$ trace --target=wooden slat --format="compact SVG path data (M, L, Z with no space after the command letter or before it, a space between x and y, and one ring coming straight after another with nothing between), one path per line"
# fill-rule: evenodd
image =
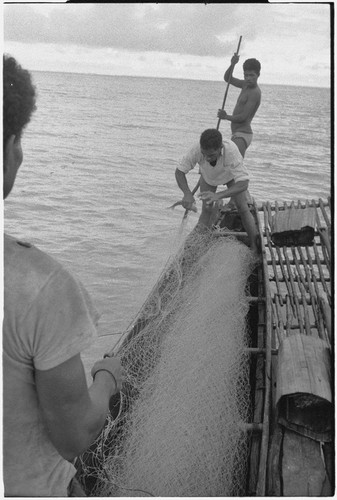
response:
M313 270L313 265L311 264L310 268L310 272L312 280L313 281L316 294L317 298L320 294L319 288L318 286L318 282L322 282L323 288L328 297L329 304L331 305L331 297L329 293L327 293L327 288L325 280L318 280ZM310 253L306 247L307 256L309 261L309 265L311 262L311 258ZM321 267L319 269L320 274L323 274L323 271Z
M330 197L328 203L324 203L322 199L320 197L319 201L319 205L325 222L329 230L331 227L331 223L329 218L324 207L329 206L330 208L331 211L330 203Z
M312 274L309 269L306 261L303 257L302 251L300 247L297 247L297 251L299 255L300 261L298 259L296 255L295 248L292 249L293 254L296 265L297 270L298 268L298 273L302 278L303 283L305 288L307 286L310 295L310 299L307 299L307 304L312 305L312 309L316 322L318 331L319 331L320 338L324 338L324 334L323 331L321 318L317 311L316 302L317 304L317 299L318 295L317 295L315 287L313 283ZM300 270L300 263L302 264L305 274L305 280Z
M311 328L310 321L309 312L305 298L305 290L302 284L299 281L299 285L302 297L302 302L304 314L304 319L305 331L307 335L314 334L314 329Z
M296 254L295 247L292 247L292 252L294 263L296 268L297 274L301 281L305 289L306 287L311 295L312 290L312 286L310 277L307 268L306 264L302 262L305 275L306 276L303 276L299 261Z
M323 314L319 305L317 298L313 296L312 299L312 307L315 317L316 321L316 325L319 337L323 340L327 340L330 345L330 349L331 347L331 343L328 336L327 336L323 319Z
M264 357L260 356L256 359L255 374L254 409L253 416L253 421L256 423L260 423L263 418L263 409L265 394L265 385L264 378L265 362ZM255 432L251 437L250 446L251 444L250 457L250 470L248 488L249 495L255 495L258 481L259 467L261 448L261 434L257 435ZM263 271L260 265L257 272L258 280L258 299L264 299L257 302L258 310L257 341L258 348L265 351L265 290L263 276Z
M318 299L319 301L319 305L322 312L323 317L327 335L326 334L326 339L329 344L329 345L331 349L332 339L332 324L331 309L327 299L321 294L320 294Z
M321 227L320 228L319 226L318 231L320 238L323 251L326 248L327 251L328 261L327 263L330 270L331 252L331 247L330 240L327 228Z
M246 352L253 355L265 355L266 353L266 349L262 347L257 347L255 348L251 347L245 349ZM277 349L272 349L271 354L273 355L277 355L278 352Z
M314 243L313 247L317 262L318 270L319 268L319 273L323 287L324 291L329 295L330 295L328 287L327 287L322 266L320 263L320 259L318 258L318 254L317 245Z
M250 423L240 422L239 425L240 429L241 429L246 432L262 432L263 428L263 424L261 423Z
M282 461L282 451L283 437L284 431L282 427L278 425L277 420L277 415L275 415L273 425L270 448L268 458L268 482L267 495L273 497L282 497L282 479L280 474Z
M284 283L288 280L282 277L278 277L278 282L280 283ZM331 281L330 278L325 277L324 279L325 283L329 283ZM316 281L318 282L322 282L322 279L320 277L316 277ZM298 277L293 277L293 281L296 282L298 281ZM275 279L276 278L272 278L271 281L274 281Z
M304 334L304 322L302 319L301 324L299 323L291 324L290 329L291 330L289 330L291 334L296 330L301 330ZM312 323L312 325L310 322L310 329L312 334L317 328L317 325ZM322 339L325 340L325 338ZM308 325L309 327L309 324Z
M269 284L269 276L266 258L266 251L264 246L262 250L263 268L263 275L266 297L266 341L265 378L265 393L263 417L263 428L261 442L261 451L260 456L258 481L256 491L256 496L264 496L266 493L266 485L267 463L269 437L271 393L271 354L272 344L271 340L272 330L272 322L271 299ZM259 232L262 241L262 233L261 226L259 223Z
M281 298L281 292L279 283L277 270L276 263L272 246L269 228L269 221L271 217L270 206L269 202L268 201L266 205L264 208L264 220L267 242L267 247L269 251L271 257L271 261L277 288L279 298L280 296Z
M293 320L293 310L292 303L291 303L289 295L287 295L286 298L286 334L288 337L291 333L292 324Z
M306 438L294 432L286 430L283 438L282 455L282 478L283 490L282 495L286 497L318 497L331 496L333 493L331 485L327 487L327 476L321 454L320 443L316 441Z
M218 231L214 231L211 235L217 237L228 236L242 237L246 237L248 236L246 232L233 231L225 230L222 230Z
M285 330L282 317L282 313L279 310L279 302L274 297L274 301L271 302L271 305L273 313L273 317L275 326L275 330L277 334L278 344L280 344L281 343L284 336L284 332Z
M279 260L278 259L274 259L275 266L276 265L285 265L285 261L279 262ZM267 262L268 265L272 265L273 263L272 259L268 259ZM321 264L325 264L325 260L323 258L319 260ZM292 259L290 259L290 264L295 264L295 261ZM316 264L316 259L312 259L311 262L314 264ZM307 264L309 264L309 260L304 260L303 262ZM300 247L296 247L297 249L302 248Z
M283 210L285 208L281 207L279 209L278 204L278 203L279 202L275 201L275 205L273 205L269 202L271 212L276 210L276 206L279 210ZM310 207L319 206L319 201L312 200L309 204L308 206ZM263 211L266 203L265 202L259 205L258 206L258 211ZM328 202L322 202L324 207L328 207L328 205L331 209L330 198L328 198Z
M277 403L283 397L288 395L300 393L312 395L332 403L332 398L331 383L330 378L331 374L330 357L327 344L320 339L308 335L296 334L288 337L284 339L279 348L278 355L277 388Z
M286 285L288 293L293 309L295 315L296 315L296 311L293 297L294 293L290 280L288 278L285 268L286 267L282 265L280 267L282 274L283 279ZM276 247L276 251L280 262L284 262L281 256L281 251L279 247ZM286 264L287 266L287 262L285 259Z

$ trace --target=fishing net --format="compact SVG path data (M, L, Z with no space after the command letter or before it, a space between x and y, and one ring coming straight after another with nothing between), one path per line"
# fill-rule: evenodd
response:
M233 496L244 494L248 449L247 436L241 424L249 420L249 361L247 352L248 340L246 317L249 307L247 292L247 280L254 263L250 249L233 238L215 238L210 232L202 233L194 231L186 240L180 252L170 261L130 330L129 340L122 343L118 351L126 372L126 382L116 404L118 415L110 416L103 432L91 449L81 457L80 478L88 487L88 477L91 482L91 496Z

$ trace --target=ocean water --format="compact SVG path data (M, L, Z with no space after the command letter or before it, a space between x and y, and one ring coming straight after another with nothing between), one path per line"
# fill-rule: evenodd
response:
M217 111L222 105L226 85L220 71L219 82L113 76L34 72L33 76L38 92L37 109L23 136L24 160L13 191L5 203L5 231L32 243L56 257L84 283L101 315L98 341L84 356L85 365L89 366L108 349L112 347L136 316L170 256L175 253L181 241L183 208L168 211L167 207L182 197L174 179L174 171L182 155L197 142L202 131L217 126ZM285 201L327 198L331 190L331 100L330 89L264 85L261 76L262 103L253 121L254 140L246 154L245 161L251 176L249 190L256 201ZM239 89L230 86L225 108L230 114L239 94ZM195 226L199 214L190 213L184 228L185 234ZM230 137L230 122L222 121L220 127L223 137ZM189 186L194 187L199 178L196 169L188 175ZM196 203L200 214L201 201Z

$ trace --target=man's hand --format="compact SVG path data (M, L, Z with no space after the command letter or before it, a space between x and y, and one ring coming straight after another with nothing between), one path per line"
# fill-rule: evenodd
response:
M236 53L232 56L231 61L231 65L233 65L233 66L237 64L239 60L239 57Z
M208 191L201 193L199 196L200 199L206 202L206 205L209 205L213 203L214 202L218 201L219 198L218 197L216 193L209 191Z
M221 109L219 109L217 115L218 118L222 119L226 119L227 115L226 111Z
M91 373L94 379L97 372L102 371L110 372L111 376L111 381L113 385L112 394L115 394L120 391L124 380L124 370L121 364L120 357L108 356L107 355L101 360L97 361L92 368Z
M193 193L185 193L184 196L182 200L182 207L188 210L194 210L195 199L194 198L192 194Z

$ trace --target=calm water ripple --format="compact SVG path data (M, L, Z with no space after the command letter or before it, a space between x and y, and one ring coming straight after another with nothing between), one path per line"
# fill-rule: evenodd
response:
M224 81L213 82L35 72L33 75L38 89L38 108L23 137L24 161L12 194L5 205L5 228L9 233L30 241L59 259L82 280L90 292L101 315L99 334L103 336L123 331L136 315L170 255L176 252L183 212L181 208L168 211L167 206L182 198L173 177L176 166L184 152L197 141L202 131L217 124L217 109L221 107L225 90ZM331 194L330 91L325 89L265 85L261 83L262 103L253 123L254 140L247 152L245 161L251 176L250 191L256 201L325 198ZM231 113L238 95L238 90L230 87L225 110ZM186 233L196 224L199 215L190 214L187 222ZM230 137L229 122L222 122L220 129L225 137ZM192 187L198 182L198 172L192 172L187 179ZM106 345L113 345L118 336L103 338ZM87 356L94 359L96 355L92 350Z

